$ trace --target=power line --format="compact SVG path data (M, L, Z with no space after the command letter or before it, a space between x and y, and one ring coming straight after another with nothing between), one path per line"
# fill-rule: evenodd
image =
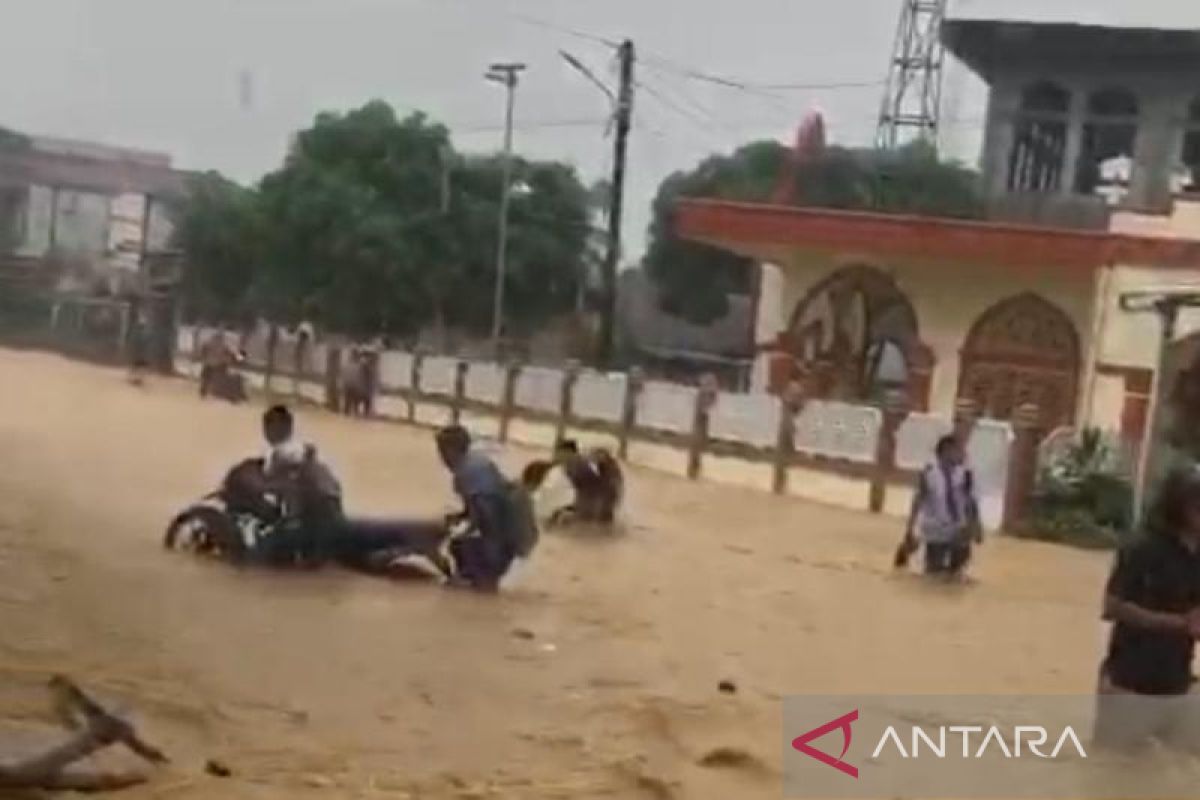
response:
M615 49L621 45L619 41L548 21L519 12L510 11L505 9L496 9L502 14L524 24L546 30L551 30L578 38L607 46Z
M782 82L772 83L753 81L716 74L681 62L642 48L641 64L656 63L662 68L694 80L705 82L727 88L782 99L773 92L835 90L877 88L884 85L887 81L879 80L833 81L817 82ZM620 47L620 41L609 37L556 23L542 18L519 12L493 7L494 11L529 26L560 33L608 47L614 50Z
M652 86L643 79L637 82L637 86L655 99L661 104L692 122L706 129L714 122L710 118L702 117L689 110Z
M730 89L780 100L785 99L776 93L784 91L807 91L875 88L884 85L885 81L877 80L766 83L719 75L658 55L650 54L646 59L656 64L662 69L676 73L684 77Z
M606 125L608 120L604 118L581 118L579 119L547 120L541 121L528 121L513 124L514 129L525 130L553 128L592 127L602 127ZM453 134L467 134L502 131L505 126L501 124L488 124L465 126L461 127L448 123L447 124Z

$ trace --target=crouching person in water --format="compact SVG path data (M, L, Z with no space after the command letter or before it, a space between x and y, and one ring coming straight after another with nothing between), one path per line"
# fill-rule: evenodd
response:
M623 476L618 461L605 449L595 449L586 454L581 453L577 443L571 439L561 439L556 443L552 461L535 461L526 466L522 481L530 492L540 491L548 478L557 468L570 484L572 495L571 502L551 509L547 519L552 524L561 524L575 520L609 525L614 521L623 493Z
M1112 623L1107 653L1100 670L1094 740L1098 746L1121 750L1137 749L1153 741L1200 754L1200 699L1191 694L1194 642L1200 635L1200 471L1192 467L1170 473L1146 525L1147 530L1119 552L1105 590L1102 618Z
M440 429L435 437L439 456L452 475L454 492L463 501L463 510L447 519L452 525L466 523L470 529L466 535L452 538L449 550L456 566L457 582L482 591L495 591L516 558L530 553L536 540L537 532L525 487L511 485L487 456L472 449L470 436L466 429L455 425Z
M554 522L573 518L581 521L608 524L613 522L623 491L623 478L619 464L607 450L595 449L585 455L580 452L577 442L571 439L564 439L557 442L554 456L555 464L562 468L575 491L574 504L555 512Z

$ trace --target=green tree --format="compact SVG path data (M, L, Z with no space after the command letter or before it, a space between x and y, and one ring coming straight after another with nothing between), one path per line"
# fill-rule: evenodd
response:
M766 201L778 180L787 156L786 148L773 140L748 144L727 156L711 156L690 172L677 172L664 180L653 203L648 249L643 265L658 289L660 304L664 311L704 325L728 313L728 294L747 291L754 261L715 247L684 240L676 235L674 229L674 208L682 198L699 197L752 201Z
M262 232L255 193L213 172L197 175L189 182L187 198L182 205L174 234L174 246L187 254L182 288L191 313L212 321L233 322L242 318L248 310L257 266L261 256Z
M484 331L490 327L502 166L496 157L459 157L452 150L447 129L417 113L400 120L386 103L374 102L346 114L321 114L311 128L299 133L285 164L262 180L257 199L263 257L251 289L254 304L282 320L309 314L329 327L351 334L408 333L431 323ZM513 183L523 189L512 197L506 311L514 332L532 329L551 316L571 308L586 236L587 193L572 170L560 163L516 161Z
M643 264L658 287L661 307L666 311L701 324L716 320L728 312L728 295L748 290L753 261L720 249L679 239L674 233L674 209L681 198L698 197L758 202L766 201L784 173L788 152L781 144L772 141L751 143L728 156L712 156L690 172L673 174L664 181L655 200L650 231L650 244ZM976 173L959 165L940 162L933 148L918 143L896 151L856 150L831 147L818 159L798 167L795 203L815 207L977 219L983 212Z

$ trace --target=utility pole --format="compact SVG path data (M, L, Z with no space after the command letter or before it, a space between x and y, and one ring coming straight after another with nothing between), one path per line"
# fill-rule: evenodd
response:
M506 105L504 143L502 162L502 182L499 218L491 345L497 359L500 355L503 326L505 285L506 280L509 209L512 187L512 153L515 94L519 81L519 76L527 67L522 63L500 63L491 65L485 76L488 80L501 84L506 88Z
M635 50L633 42L627 39L618 48L620 83L617 96L614 155L608 226L607 249L603 272L603 302L598 360L604 366L610 366L615 356L617 311L617 278L621 253L622 217L628 146L628 139L632 123Z
M1177 332L1180 309L1200 307L1200 293L1188 290L1165 290L1161 291L1137 291L1124 293L1119 297L1120 308L1127 313L1155 313L1160 319L1160 337L1157 366L1153 376L1146 424L1138 455L1134 489L1134 505L1135 525L1144 521L1150 486L1160 476L1162 463L1155 463L1153 448L1164 439L1167 418L1164 407L1172 388L1166 384L1167 373L1170 367L1170 350Z

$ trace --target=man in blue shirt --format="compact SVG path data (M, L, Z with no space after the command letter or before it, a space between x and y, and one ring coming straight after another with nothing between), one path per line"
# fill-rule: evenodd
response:
M494 591L518 554L519 544L515 531L516 521L509 484L494 463L485 455L472 449L470 436L466 429L455 425L440 429L435 437L440 458L451 473L453 490L463 500L463 510L451 516L450 523L467 522L472 530L469 535L452 540L450 547L461 580L471 587L485 591Z

